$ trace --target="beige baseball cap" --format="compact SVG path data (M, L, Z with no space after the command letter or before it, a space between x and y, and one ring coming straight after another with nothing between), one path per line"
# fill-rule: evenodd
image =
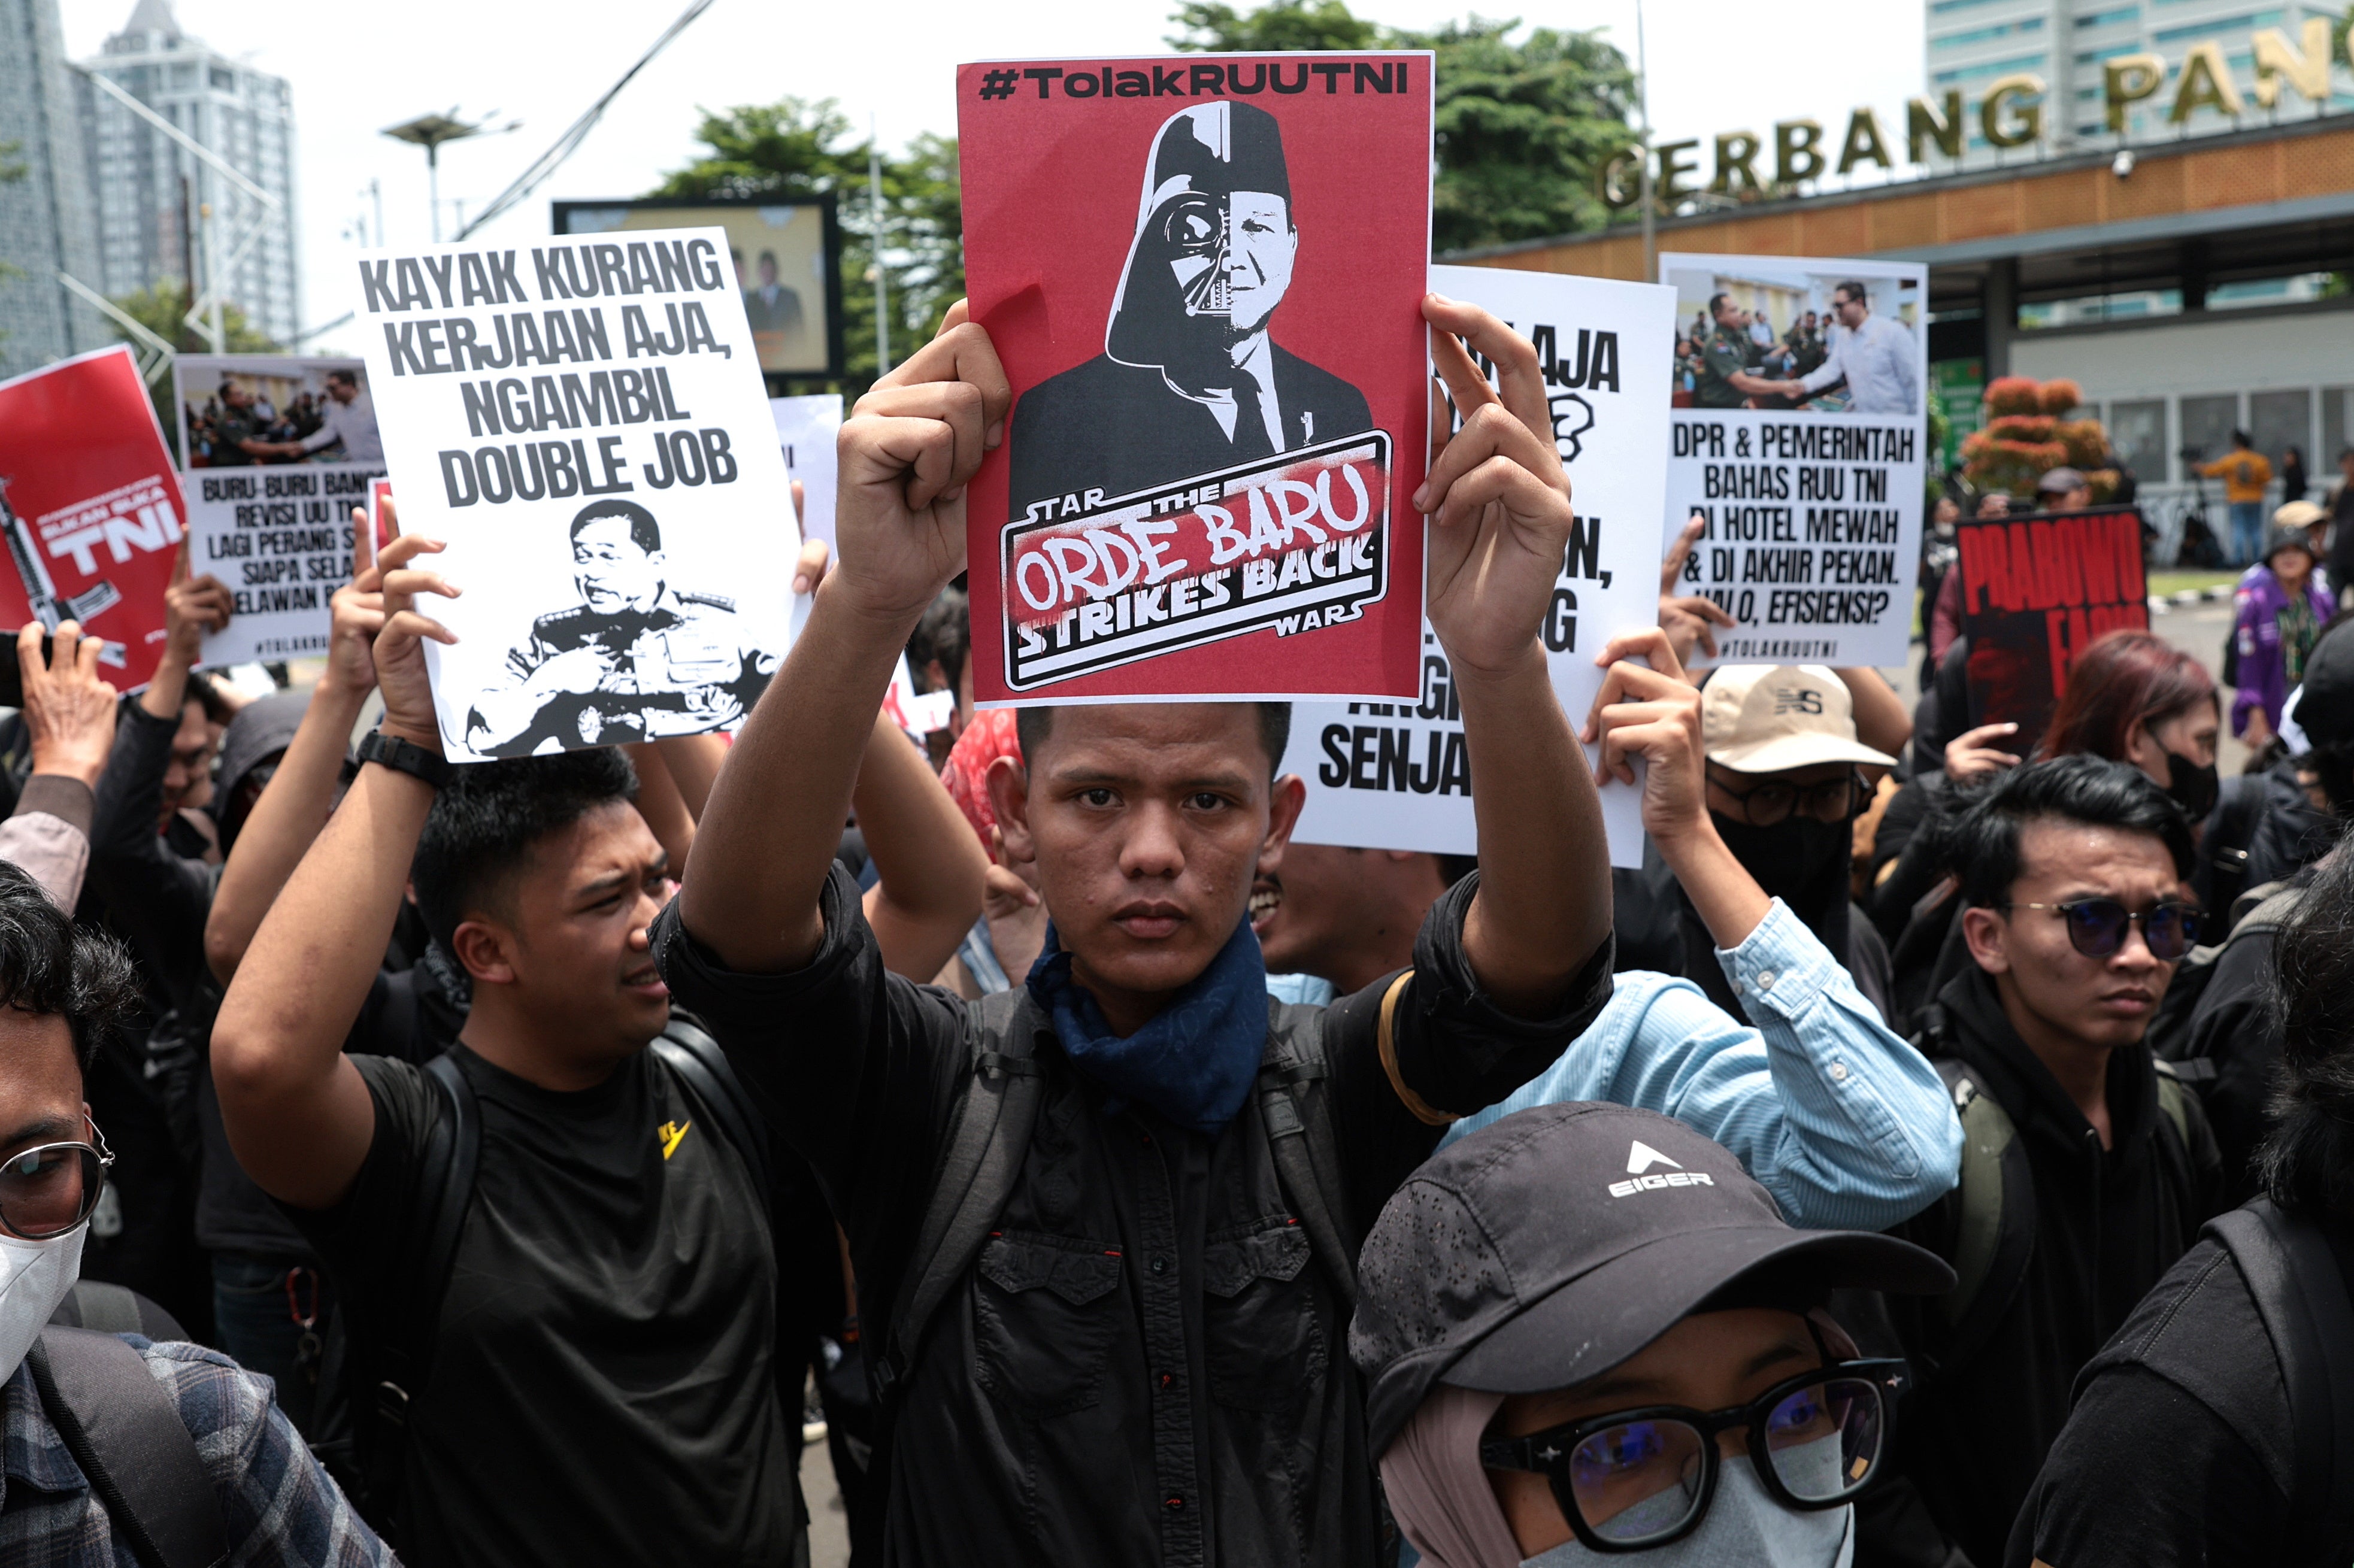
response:
M1702 691L1703 748L1707 759L1743 773L1768 773L1839 762L1892 767L1898 759L1858 743L1850 693L1839 676L1825 665L1719 665Z
M2273 515L2273 524L2277 527L2308 528L2323 521L2328 514L2322 507L2311 502L2300 500L2287 503L2276 509Z

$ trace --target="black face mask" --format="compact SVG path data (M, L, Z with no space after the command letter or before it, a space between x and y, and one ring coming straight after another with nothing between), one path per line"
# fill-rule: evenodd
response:
M2200 765L2169 749L2167 754L2168 768L2168 795L2182 807L2194 824L2203 821L2215 806L2220 791L2218 768L2214 764Z

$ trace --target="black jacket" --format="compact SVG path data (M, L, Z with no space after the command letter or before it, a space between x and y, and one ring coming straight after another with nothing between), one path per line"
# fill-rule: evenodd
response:
M1107 1111L1104 1092L1073 1069L1035 1006L1024 1001L1002 1030L1030 1025L1044 1080L1030 1152L989 1242L933 1319L908 1367L891 1449L879 1457L887 1564L1016 1563L1359 1567L1375 1560L1379 1523L1361 1385L1348 1361L1346 1308L1287 1204L1256 1099L1215 1138L1174 1127L1138 1105ZM678 1001L704 1018L742 1075L772 1103L779 1130L815 1169L852 1242L865 1345L890 1343L887 1312L915 1256L937 1167L978 1049L996 1047L960 999L885 972L848 872L837 866L821 901L826 936L807 969L778 976L729 972L683 931L675 904L657 920L652 947ZM1461 945L1475 875L1442 895L1421 927L1413 976L1395 1002L1395 1079L1431 1105L1459 1115L1493 1102L1540 1072L1587 1026L1611 994L1609 943L1594 953L1557 1016L1535 1022L1506 1015L1479 991ZM1406 1109L1377 1049L1384 980L1320 1012L1349 1231L1357 1235L1444 1131Z
M1974 967L1939 993L1946 1023L1930 1054L1958 1059L1978 1086L2009 1115L2033 1175L2034 1245L2016 1295L1978 1354L1962 1366L1944 1365L1945 1323L1933 1303L1892 1299L1898 1333L1918 1365L1935 1368L1909 1402L1899 1425L1898 1468L1946 1534L1983 1568L2000 1563L2007 1535L2050 1446L2066 1421L2073 1379L2195 1239L2199 1225L2221 1206L2221 1166L2211 1133L2192 1102L2187 1148L2158 1107L2156 1067L2146 1048L2117 1049L2111 1056L2106 1086L2113 1143L2104 1151L2095 1130L2005 1018L1993 978ZM1896 1231L1950 1260L1957 1254L1958 1190Z
M1207 407L1174 392L1158 367L1128 366L1101 355L1033 387L1017 403L1012 415L1009 516L1019 523L1032 502L1100 489L1108 498L1212 472L1235 461L1234 442ZM1355 387L1270 343L1277 401L1288 450L1373 428L1366 399Z

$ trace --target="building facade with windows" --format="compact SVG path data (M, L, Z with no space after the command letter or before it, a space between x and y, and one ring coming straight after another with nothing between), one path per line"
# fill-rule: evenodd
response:
M2123 130L2112 131L2107 122L2104 67L2113 60L2147 53L2163 59L2171 83L2192 48L2217 38L2235 91L2253 106L2258 82L2252 35L2272 28L2301 42L2307 21L2342 27L2347 9L2302 0L1925 0L1925 81L1933 96L1956 88L1969 93L2003 76L2024 72L2042 78L2047 87L2047 134L2041 148L1997 149L1973 132L1962 166L1972 168L2028 162L2039 156L2235 129L2239 120L2212 107L2199 107L2180 124L2169 120L2170 95L2159 94L2126 109ZM2354 109L2354 96L2340 79L2327 104L2313 104L2292 93L2260 116L2273 123Z
M102 346L112 340L101 317L58 281L60 272L94 283L96 270L94 231L79 118L62 48L58 0L0 0L0 376L14 376L69 355Z
M82 69L105 77L226 162L275 199L275 208L266 208L90 80L79 79L81 129L97 213L100 288L112 299L159 284L196 281L191 293L201 293L216 269L226 282L225 298L243 311L250 326L284 344L303 328L294 190L295 132L289 83L207 48L181 30L166 0L140 0L127 23ZM260 232L238 256L231 253L251 214L266 214Z

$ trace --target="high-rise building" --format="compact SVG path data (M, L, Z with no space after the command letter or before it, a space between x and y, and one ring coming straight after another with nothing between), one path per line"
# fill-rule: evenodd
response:
M14 375L111 341L101 318L58 282L60 271L95 284L94 233L80 124L61 46L58 0L0 0L0 374Z
M241 309L251 327L284 343L302 330L302 291L295 234L294 132L290 84L207 47L181 30L166 0L139 0L127 24L83 69L107 78L276 198L259 234L239 256L230 254L258 203L89 79L80 80L82 127L97 207L100 286L111 298L195 275L199 293L216 266L226 281L225 298Z
M2309 103L2296 92L2284 92L2274 110L2255 110L2253 33L2277 28L2293 43L2301 42L2307 20L2342 21L2345 7L2256 0L1926 0L1926 87L1933 100L1955 89L1975 101L1991 81L2016 74L2033 74L2047 83L2045 132L2041 149L2018 149L2002 162L2232 130L2277 119L2282 122L2354 107L2354 97L2335 90L2328 104ZM2228 73L2252 111L2235 118L2201 107L2180 125L2167 119L2185 55L2193 46L2221 39ZM2107 127L2104 65L2115 58L2153 53L2167 62L2162 90L2129 108L2122 135ZM1999 155L1973 124L1965 167L1991 165Z

